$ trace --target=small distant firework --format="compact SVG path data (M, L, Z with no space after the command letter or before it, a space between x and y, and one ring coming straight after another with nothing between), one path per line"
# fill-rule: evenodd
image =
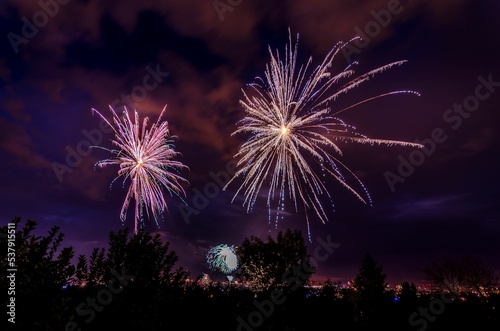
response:
M210 248L206 255L207 262L212 270L218 270L226 274L230 273L237 269L239 264L235 248L234 246L229 246L225 244L221 244Z
M197 283L203 286L209 286L212 281L209 275L205 273L202 273L201 277L197 280Z
M123 186L128 178L131 182L120 215L121 221L125 221L128 207L132 197L135 202L135 222L134 233L138 233L139 227L143 227L144 217L143 208L149 218L150 212L158 226L158 216L168 207L162 189L166 189L172 195L180 196L181 193L186 195L180 183L188 181L177 173L182 169L189 168L174 158L180 154L174 150L173 141L174 136L170 136L168 122L161 120L166 108L165 106L156 122L148 129L148 118L143 118L142 127L136 110L133 123L126 108L121 118L110 106L113 117L113 126L98 110L92 109L114 130L115 136L111 143L119 149L111 149L95 146L111 153L115 157L97 162L95 166L102 167L109 165L119 165L118 176L112 181L111 186L118 178L123 177Z
M231 201L242 191L247 212L251 212L261 189L267 188L267 205L271 222L271 210L273 202L277 208L276 219L276 227L279 213L283 212L285 198L291 200L297 212L299 203L303 205L306 217L309 241L310 237L308 211L312 211L323 224L329 220L321 202L321 197L332 199L323 179L325 175L330 176L366 204L371 204L371 197L359 178L333 154L342 155L338 142L353 142L362 144L395 146L422 147L421 144L396 140L372 139L358 132L355 128L336 116L347 110L376 99L397 94L420 94L408 90L394 91L373 96L341 109L334 109L333 103L339 96L348 92L380 73L392 67L400 65L407 61L397 61L377 68L355 78L349 78L355 74L351 64L335 75L330 71L334 59L348 43L338 43L326 56L322 63L310 72L309 67L312 62L311 57L305 66L297 66L298 37L294 48L290 32L289 45L285 49L284 60L277 51L275 56L269 47L271 62L266 66L265 79L258 77L254 83L248 85L248 91L243 90L243 98L240 102L246 111L246 117L239 122L239 128L232 134L245 133L250 137L243 143L235 157L239 158L236 173L226 185L225 190L238 176L244 179ZM348 182L348 178L354 179L355 186Z

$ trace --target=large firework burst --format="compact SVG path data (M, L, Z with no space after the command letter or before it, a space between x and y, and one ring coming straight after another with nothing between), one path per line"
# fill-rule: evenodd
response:
M210 248L206 255L207 262L211 269L220 271L226 274L230 273L237 269L239 264L238 260L234 246L229 246L225 244L221 244Z
M168 208L162 188L166 190L172 196L186 195L180 183L188 181L178 174L180 170L188 167L180 162L173 159L181 153L176 152L172 144L174 136L170 135L167 121L161 120L166 108L164 107L158 119L152 126L148 129L149 118L145 117L141 125L137 111L135 111L134 121L132 121L126 108L120 118L114 109L110 107L113 117L113 126L97 109L92 109L113 129L115 136L111 143L118 149L110 149L99 147L110 152L114 157L97 162L95 166L102 167L109 165L119 165L118 176L112 181L111 186L118 178L123 177L123 185L130 178L130 184L120 215L121 220L125 222L128 207L133 197L135 204L135 219L134 234L138 231L139 227L144 225L144 216L143 209L146 209L146 216L152 216L158 226L158 217Z
M294 48L290 32L289 44L285 49L286 54L283 62L277 50L275 56L269 47L270 63L266 65L265 78L257 77L256 81L248 85L248 93L243 88L243 99L239 101L246 111L246 117L239 122L239 128L232 134L245 133L250 137L243 143L235 157L239 158L237 171L224 188L241 175L244 179L232 200L243 190L247 212L251 211L262 188L267 187L267 207L271 210L271 202L275 199L277 208L276 221L287 197L292 200L296 211L301 200L305 211L310 240L308 212L312 211L324 224L328 219L319 197L331 198L320 173L330 175L364 203L371 204L370 195L357 176L334 155L343 155L337 142L352 142L365 144L413 146L422 147L422 145L404 141L368 138L336 116L342 112L372 100L391 95L405 93L420 95L416 92L406 90L389 92L365 99L342 109L334 110L331 105L339 96L348 92L374 76L392 67L400 65L407 61L397 61L377 68L352 79L354 72L352 64L336 74L330 72L333 60L348 43L337 43L326 56L322 63L311 72L309 68L312 62L311 57L305 65L297 67L298 34ZM355 182L356 186L349 183L344 173Z

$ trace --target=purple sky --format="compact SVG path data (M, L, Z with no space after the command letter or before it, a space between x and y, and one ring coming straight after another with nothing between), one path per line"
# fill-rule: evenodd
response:
M126 192L117 181L110 191L109 187L117 168L93 170L95 162L108 156L104 151L86 150L88 137L109 148L112 136L99 128L99 117L91 114L94 107L107 116L110 103L122 108L126 99L143 116L156 117L167 104L166 116L183 162L191 169L182 173L189 181L186 200L193 209L199 192L215 185L210 173L223 172L245 137L231 135L244 112L239 103L244 86L263 74L269 58L268 48L284 50L289 30L300 35L299 50L302 61L311 56L316 65L338 41L347 41L361 32L369 34L365 44L358 44L348 56L339 55L334 71L357 59L357 74L393 61L408 60L406 64L383 73L332 105L336 109L376 94L396 90L417 90L422 96L400 95L381 99L343 113L342 118L370 137L415 141L438 141L422 160L409 148L342 144L342 161L360 177L373 198L373 207L365 206L345 189L334 183L330 186L336 211L328 210L330 220L326 225L311 217L311 254L318 244L318 236L341 244L327 260L319 264L316 277L345 281L355 276L364 253L369 251L384 268L390 282L423 281L422 267L442 257L476 256L500 273L500 238L498 158L500 83L500 2L492 0L336 1L283 1L243 0L218 12L213 1L177 0L170 1L150 0L129 2L111 1L50 1L4 0L0 6L0 26L4 37L0 49L0 97L1 217L6 223L16 216L38 221L40 235L56 224L66 234L64 244L73 246L78 254L88 254L93 247L106 247L109 232L122 228L118 215ZM238 181L225 192L216 194L186 224L177 199L171 199L159 229L150 221L146 229L160 232L180 257L178 265L188 267L194 276L209 270L203 256L211 246L223 243L239 246L245 237L275 235L274 224L269 225L264 191L251 214L246 213L240 196L231 204ZM307 228L303 215L296 214L289 203L286 215L277 230L300 229L306 236ZM420 164L411 172L399 164L411 158ZM54 163L68 167L56 173ZM133 227L132 212L125 225ZM386 177L392 176L392 189Z

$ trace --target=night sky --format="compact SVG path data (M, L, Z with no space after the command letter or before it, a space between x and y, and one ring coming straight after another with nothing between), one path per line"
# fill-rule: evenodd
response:
M0 49L0 96L1 218L5 224L17 216L38 221L38 234L46 234L48 229L58 224L65 235L64 246L73 246L77 254L88 254L95 247L106 247L109 232L123 228L119 215L126 192L119 180L109 189L118 168L93 169L96 162L110 155L103 150L88 150L90 138L100 146L111 147L112 134L100 127L100 118L90 111L94 107L110 118L108 105L134 107L142 117L156 118L164 107L180 160L191 169L181 173L190 182L185 187L187 204L197 211L188 217L179 209L180 199L168 198L169 207L158 227L148 220L146 230L160 233L179 257L178 266L188 267L193 276L210 271L204 257L209 247L219 244L240 245L246 236L275 236L278 230L299 229L307 239L306 219L289 203L276 231L274 221L269 224L264 190L252 213L246 213L241 194L231 204L238 180L222 193L210 173L223 175L246 136L232 134L245 113L239 102L246 84L263 75L269 56L268 49L284 51L290 29L294 38L299 33L299 61L305 62L310 55L315 66L338 41L346 41L361 33L366 34L363 44L355 44L350 53L340 54L332 71L340 70L355 60L358 75L392 61L409 60L405 64L378 75L332 104L334 110L374 95L395 90L416 90L421 96L405 94L383 98L345 112L340 117L370 137L426 142L426 155L415 153L413 148L339 144L344 153L341 160L360 177L373 198L373 206L366 206L335 181L329 186L336 209L326 206L330 222L323 224L311 216L311 254L321 238L341 244L327 260L319 263L314 280L349 280L356 275L365 252L370 252L384 269L391 284L413 280L418 286L423 280L422 268L441 257L475 256L500 273L499 161L500 103L500 2L493 0L388 1L316 0L261 1L161 0L126 1L68 0L53 1L3 0L0 6L2 41ZM133 207L125 224L133 228ZM204 201L200 193L208 190L211 197Z

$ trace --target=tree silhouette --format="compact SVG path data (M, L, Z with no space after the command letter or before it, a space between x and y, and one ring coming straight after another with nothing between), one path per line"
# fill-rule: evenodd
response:
M16 327L23 330L63 330L63 321L68 315L68 307L70 300L65 293L65 288L74 275L75 267L70 263L74 255L73 247L60 248L64 235L60 232L60 228L55 226L50 229L47 236L38 236L34 234L38 225L36 221L27 220L21 228L21 217L16 217L11 222L16 224L15 239L15 263L16 267L15 278ZM6 242L2 246L0 255L1 259L0 266L3 271L0 276L0 284L2 289L8 289L5 270L13 268L7 265L7 247ZM1 233L7 233L7 226L0 227Z
M386 279L386 275L383 271L383 267L378 264L370 253L366 253L362 260L360 269L354 280L353 285L354 292L352 295L351 300L354 304L355 314L355 318L362 323L370 323L380 319L382 313L384 308L390 301L388 293L386 291L387 286Z
M310 259L304 239L300 231L287 229L284 234L281 230L277 235L276 240L269 236L266 243L259 238L253 236L244 240L238 251L238 255L240 263L240 270L237 276L248 283L250 288L257 292L284 285L290 285L295 288L306 283L314 272L314 268L310 263Z
M143 231L142 230L130 237L128 227L116 232L111 232L109 236L109 247L106 254L104 249L94 248L89 261L91 265L88 265L86 257L81 255L78 262L77 269L78 283L83 283L99 285L107 284L114 276L114 272L124 270L134 277L134 283L146 286L156 286L160 285L175 286L183 285L190 273L183 268L173 269L178 259L178 257L175 252L170 250L170 242L163 243L160 238L160 234L152 235Z
M399 296L400 299L403 304L407 305L412 306L416 303L417 299L417 291L416 287L413 282L411 284L407 282L403 282L401 285L401 292Z
M456 260L445 256L440 262L434 261L424 269L424 273L433 286L434 290L442 292L448 292L456 296L463 292L474 291L480 296L484 296L499 284L499 277L492 269L484 264L477 258L466 256L460 260Z
M487 296L499 283L499 275L495 273L493 269L485 264L477 258L467 256L462 259L462 265L464 273L464 283L465 287L483 297Z
M401 321L408 321L408 316L411 316L418 308L419 297L417 289L413 282L411 283L406 281L401 284L401 289L399 293L398 298L397 312Z
M170 249L170 242L162 242L159 234L151 234L140 230L135 234L130 235L129 227L115 232L110 232L107 250L103 248L94 248L88 260L84 255L79 256L76 272L75 283L81 287L77 295L83 299L97 297L100 290L107 289L108 284L120 284L121 289L112 297L112 301L97 315L96 320L84 321L78 311L72 317L79 325L88 326L92 331L99 325L106 329L120 328L143 329L151 329L158 326L158 322L164 325L163 315L165 311L175 311L176 300L179 298L190 272L183 268L175 268L178 258L175 252ZM126 275L124 285L116 279L121 275Z

